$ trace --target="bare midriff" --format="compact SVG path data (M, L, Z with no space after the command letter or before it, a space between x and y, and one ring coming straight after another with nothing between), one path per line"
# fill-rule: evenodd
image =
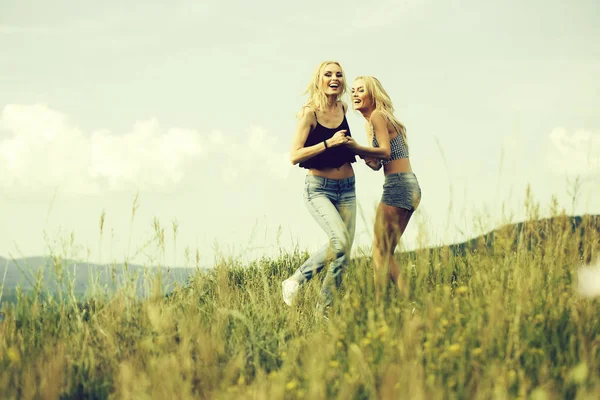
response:
M345 163L340 168L317 169L312 168L308 172L309 175L317 176L325 178L332 179L340 180L349 178L355 175L352 167L350 163Z
M383 164L384 174L386 175L396 173L409 172L413 172L412 169L409 158L400 158L402 159L397 159L390 162L384 165Z

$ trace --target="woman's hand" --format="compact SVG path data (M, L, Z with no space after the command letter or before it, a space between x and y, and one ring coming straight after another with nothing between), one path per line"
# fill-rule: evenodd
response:
M341 130L337 132L332 136L332 137L326 140L327 146L327 147L331 148L346 144L350 138L346 136L346 134L347 130Z
M351 137L347 137L347 142L344 144L348 147L352 149L355 149L359 147L359 144Z
M379 160L375 158L371 157L364 157L365 164L375 171L377 171L381 168L381 164Z

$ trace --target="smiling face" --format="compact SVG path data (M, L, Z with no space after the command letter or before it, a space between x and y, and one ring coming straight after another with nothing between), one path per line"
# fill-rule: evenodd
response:
M374 108L374 103L371 95L367 91L366 85L363 79L355 79L351 92L353 105L353 108L358 111L367 111Z
M345 86L345 82L343 72L341 68L338 64L334 63L330 63L325 65L322 71L321 76L322 89L325 94L334 96L339 95L344 92Z

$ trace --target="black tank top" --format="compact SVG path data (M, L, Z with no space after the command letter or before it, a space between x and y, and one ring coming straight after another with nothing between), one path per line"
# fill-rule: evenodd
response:
M308 169L312 168L317 169L339 168L346 163L352 163L356 161L355 155L347 146L342 145L331 148L329 148L323 152L299 164L300 167ZM341 124L335 128L326 128L317 121L316 127L310 132L305 143L304 147L308 147L322 142L327 139L331 138L334 134L340 130L347 130L346 135L351 137L350 129L344 111L344 118ZM315 119L317 119L316 112L315 113Z

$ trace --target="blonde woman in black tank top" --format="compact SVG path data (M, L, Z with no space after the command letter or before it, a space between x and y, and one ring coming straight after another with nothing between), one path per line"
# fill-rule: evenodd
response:
M282 292L285 303L291 306L300 286L327 266L327 273L322 286L317 308L325 313L333 301L333 292L340 284L344 267L348 264L355 232L356 204L354 173L351 163L355 162L354 152L349 149L347 145L351 138L350 130L345 115L348 107L340 100L347 91L343 71L339 63L327 60L319 65L307 90L310 98L298 115L298 121L290 152L290 162L308 170L305 181L304 194L305 203L310 213L328 236L328 241L299 267L292 276L282 282Z
M406 290L399 269L394 256L395 249L421 199L421 189L410 163L405 127L394 117L394 109L390 98L377 78L369 76L355 78L352 90L353 107L362 114L366 121L366 128L370 146L360 146L353 139L349 139L348 145L374 170L378 170L383 166L385 177L382 197L377 209L374 230L373 257L376 298L378 303L390 277L401 291Z

